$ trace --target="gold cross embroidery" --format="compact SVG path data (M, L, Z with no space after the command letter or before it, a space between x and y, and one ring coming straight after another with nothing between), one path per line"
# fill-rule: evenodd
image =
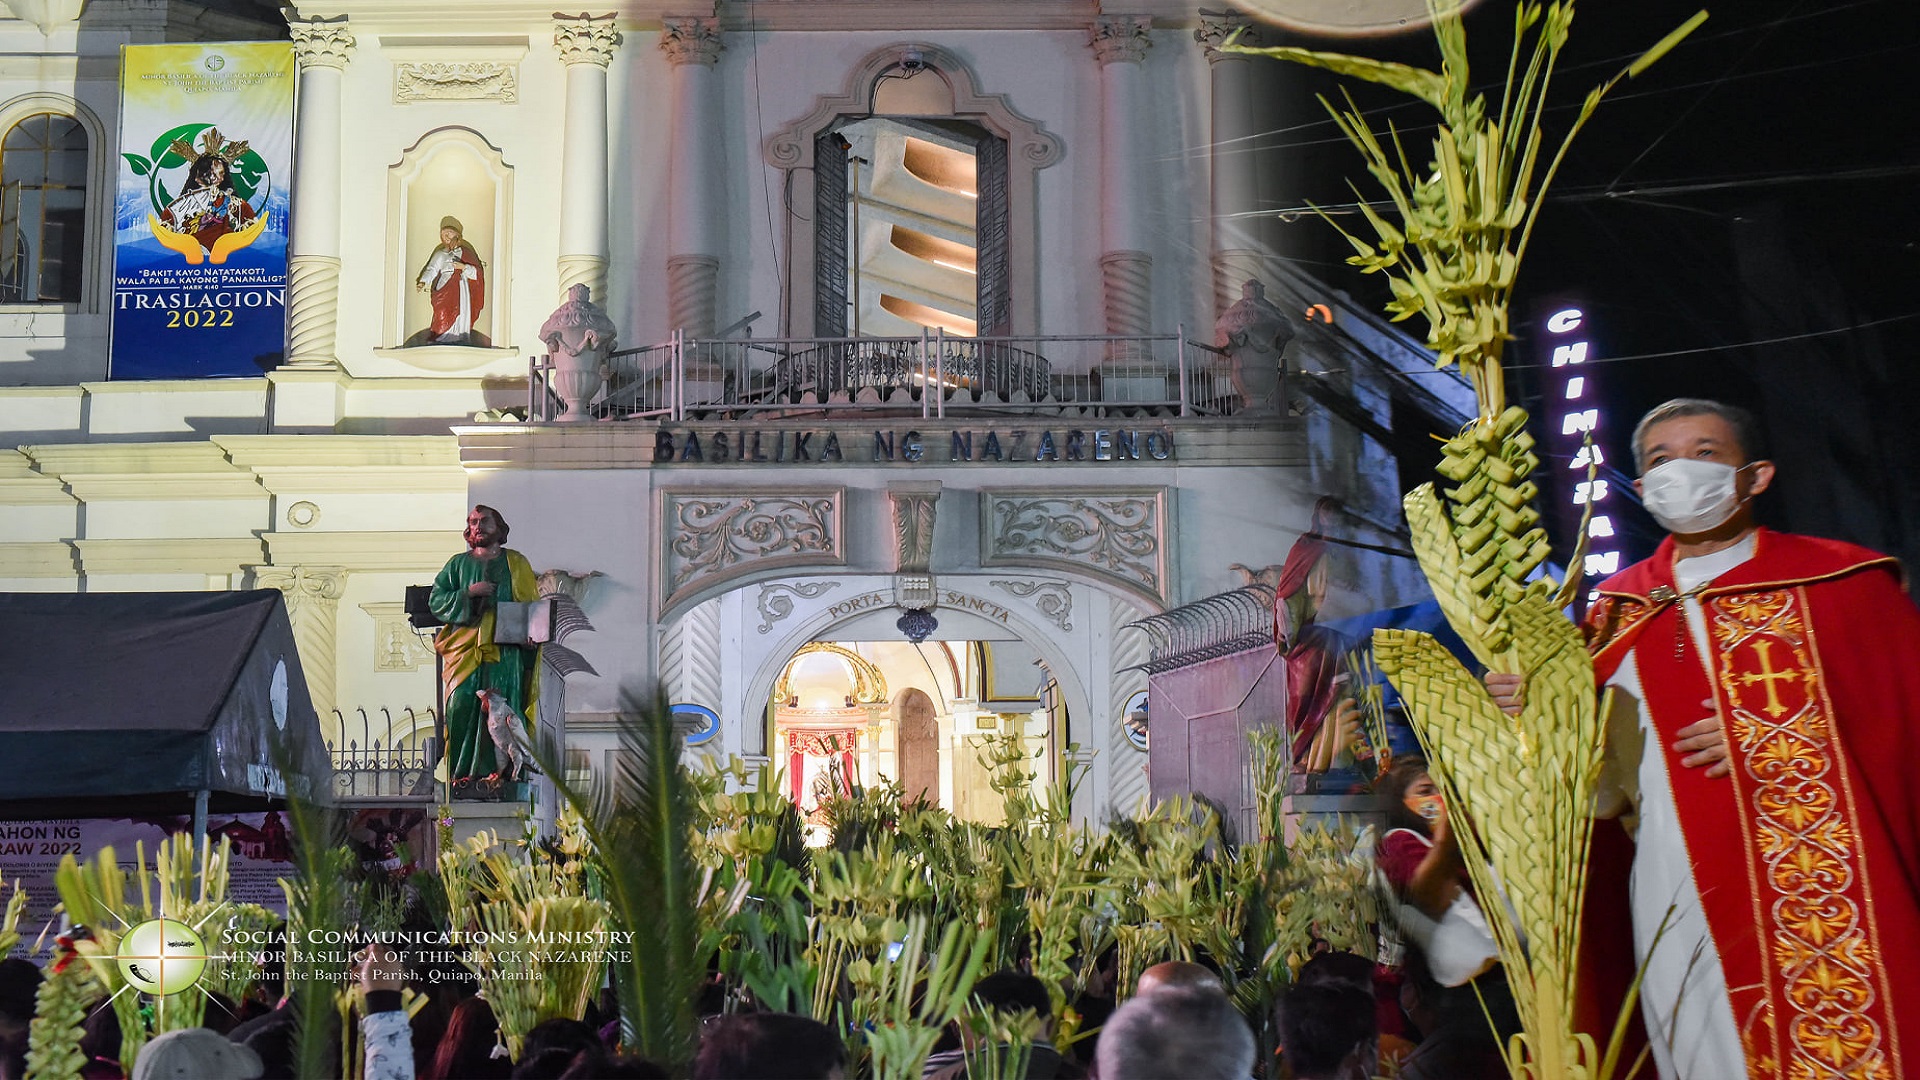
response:
M1804 673L1794 669L1773 670L1770 660L1770 648L1773 643L1770 639L1758 638L1754 643L1760 669L1759 674L1742 674L1738 676L1744 686L1751 686L1757 683L1764 685L1768 702L1765 710L1776 722L1788 711L1779 700L1775 683L1781 679L1795 680L1804 678Z

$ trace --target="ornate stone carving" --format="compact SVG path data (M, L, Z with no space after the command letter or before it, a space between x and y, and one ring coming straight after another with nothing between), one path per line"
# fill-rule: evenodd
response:
M1102 15L1097 18L1090 28L1089 43L1102 66L1114 62L1140 62L1152 43L1150 35L1151 19L1143 15Z
M1219 47L1237 32L1241 32L1234 44L1254 47L1263 44L1258 27L1247 15L1234 11L1210 11L1202 9L1199 13L1199 23L1194 32L1194 40L1202 45L1204 54L1209 64L1225 60L1248 60L1252 58L1219 52Z
M1166 489L1136 489L1069 495L1050 492L982 492L982 564L1038 566L1107 578L1163 606L1167 601L1169 556L1166 529Z
M1039 613L1063 631L1069 632L1073 630L1071 619L1073 599L1069 583L1056 581L991 580L988 584L1006 591L1019 598L1031 600Z
M1215 345L1231 354L1231 375L1235 390L1241 401L1240 415L1271 415L1279 412L1280 367L1282 354L1297 332L1295 325L1282 311L1266 299L1264 285L1255 278L1243 283L1241 299L1220 315L1215 324Z
M511 104L517 102L517 70L515 64L493 61L467 62L400 62L395 65L394 103L398 104L434 100L490 100Z
M589 63L605 68L609 65L614 51L622 42L622 36L614 27L614 16L610 14L596 17L585 14L573 16L555 13L553 25L555 29L554 43L564 64Z
M928 484L910 484L890 485L886 493L891 504L896 546L895 570L900 573L923 572L929 571L934 538L937 504L940 494L940 482Z
M330 19L315 16L305 20L289 19L289 26L298 64L301 68L326 67L343 70L349 61L356 42L349 29L347 16L341 16Z
M605 576L599 571L576 572L558 568L541 571L537 576L538 595L543 597L557 595L565 596L583 607L593 579Z
M844 490L827 492L718 494L668 491L661 496L663 611L697 589L752 572L793 566L845 564L842 521Z
M769 633L774 624L790 616L794 608L794 597L812 599L839 585L838 581L823 581L793 585L782 583L770 583L762 586L755 604L763 620L757 630L762 635Z
M255 587L279 589L285 595L290 620L314 707L321 717L329 716L335 706L337 637L336 630L338 602L344 594L347 572L343 567L297 565L288 567L260 566L254 568Z
M672 64L696 63L712 67L725 47L716 19L709 17L669 17L662 20L663 27L658 46Z
M397 602L363 603L358 606L373 619L375 626L374 636L373 669L380 672L408 672L416 670L433 659L433 651L408 622L404 604Z

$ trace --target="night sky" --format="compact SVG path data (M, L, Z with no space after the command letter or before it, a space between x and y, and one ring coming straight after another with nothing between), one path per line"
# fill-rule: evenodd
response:
M1517 340L1508 350L1514 395L1523 400L1536 384L1524 366L1539 361L1538 319L1555 298L1571 298L1588 312L1608 414L1607 450L1624 463L1631 424L1646 408L1674 396L1716 396L1758 412L1782 474L1761 512L1770 525L1866 543L1920 566L1920 427L1920 369L1909 343L1920 336L1920 100L1912 65L1920 58L1920 17L1905 0L1723 0L1689 40L1638 79L1621 84L1581 134L1555 185L1522 273L1514 311ZM1579 98L1703 5L1665 0L1582 2L1556 80L1550 132L1563 131ZM1351 201L1347 178L1362 176L1357 159L1310 95L1341 85L1329 75L1302 71L1276 105L1271 146L1288 161L1288 182L1266 193L1276 209ZM1283 228L1282 249L1360 297L1383 300L1384 286L1339 265L1347 249L1326 224L1308 215ZM1512 30L1512 4L1487 0L1468 16L1475 81L1496 98ZM1432 111L1387 91L1351 84L1381 127L1391 118L1425 157ZM1423 31L1397 38L1334 42L1293 38L1288 41L1437 67L1431 36ZM1658 533L1635 509L1642 531L1629 554L1644 555Z

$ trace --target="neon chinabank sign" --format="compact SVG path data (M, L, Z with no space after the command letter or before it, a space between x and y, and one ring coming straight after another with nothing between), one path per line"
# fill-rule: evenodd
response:
M1605 418L1593 376L1587 366L1592 350L1591 328L1583 308L1562 305L1545 318L1545 338L1550 356L1544 380L1545 412L1552 420L1548 433L1549 461L1565 462L1557 509L1568 537L1577 534L1581 519L1592 508L1587 525L1589 547L1579 571L1588 586L1583 600L1592 601L1598 581L1619 571L1622 564L1620 541L1611 510L1619 497L1614 482L1604 476L1607 460L1601 441Z

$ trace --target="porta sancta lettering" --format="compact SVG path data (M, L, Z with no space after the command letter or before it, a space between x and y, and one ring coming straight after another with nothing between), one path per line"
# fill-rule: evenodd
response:
M853 597L829 607L829 615L835 618L840 618L860 612L875 609L884 608L892 605L892 599L885 594L876 592Z
M703 463L773 464L858 462L865 463L947 464L970 463L1162 462L1173 458L1174 442L1171 429L989 429L926 433L916 429L873 430L867 435L834 431L783 431L661 428L655 431L653 461L658 464Z
M1007 609L992 601L949 590L943 593L941 606L951 610L965 611L981 615L1005 625L1009 622L1010 613Z

